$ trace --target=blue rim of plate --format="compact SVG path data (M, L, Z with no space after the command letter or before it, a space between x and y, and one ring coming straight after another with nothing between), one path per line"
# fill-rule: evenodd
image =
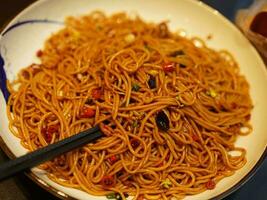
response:
M253 177L260 168L264 161L267 157L267 146L261 156L257 162L251 170L237 183L233 186L222 193L210 199L212 200L220 200L228 196L239 189ZM50 193L59 198L65 200L79 200L76 198L74 198L55 188L47 184L33 173L32 171L27 171L23 173L34 182L41 187ZM38 1L34 1L15 15L15 17L11 18L2 28L0 25L0 39L1 41L1 36L5 35L9 31L13 29L14 27L29 23L49 23L62 24L62 22L46 20L31 20L23 22L20 22L9 27L9 25L16 17L27 9L39 3ZM1 91L6 101L8 100L9 94L6 88L6 77L4 69L4 61L0 53L0 83ZM230 21L222 14L217 10L204 3L199 0L195 1L192 0L190 1L199 3L210 11L217 11L218 15L228 22L232 26L240 32L234 24ZM5 143L0 135L0 146L4 153L11 159L16 157ZM250 44L254 47L251 43Z

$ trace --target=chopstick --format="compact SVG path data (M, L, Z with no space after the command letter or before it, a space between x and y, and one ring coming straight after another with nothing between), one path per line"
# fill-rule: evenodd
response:
M73 136L67 138L60 141L39 149L35 151L29 153L22 156L6 162L0 165L0 181L10 177L20 172L28 169L38 165L55 157L62 154L91 142L95 141L104 135L100 130L99 126L97 126L81 132Z

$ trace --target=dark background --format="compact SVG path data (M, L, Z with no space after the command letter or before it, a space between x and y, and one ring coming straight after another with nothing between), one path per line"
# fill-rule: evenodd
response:
M23 174L16 175L16 177L0 182L0 200L27 200L34 199L59 200L38 186ZM225 199L230 200L262 200L267 199L267 197L265 194L267 191L267 159L256 174L240 189ZM28 5L35 1L33 0L0 0L0 29L5 25L17 14ZM252 0L204 0L204 2L210 5L218 10L222 13L227 17L232 20L234 19L234 15L237 9L248 6ZM0 164L8 159L4 153L0 150Z

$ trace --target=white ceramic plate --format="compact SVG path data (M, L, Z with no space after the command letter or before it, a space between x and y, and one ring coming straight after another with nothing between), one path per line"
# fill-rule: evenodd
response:
M255 107L252 114L253 133L238 140L236 145L247 148L247 164L232 176L221 181L214 190L209 191L196 195L187 197L186 199L199 199L222 198L243 184L245 180L252 176L256 169L260 164L266 154L267 134L267 128L266 124L267 114L267 94L266 90L267 82L267 73L264 64L256 51L248 41L232 24L216 11L212 9L200 2L191 0L85 0L41 0L33 4L22 12L6 26L0 36L0 76L2 93L0 93L0 102L1 108L0 119L1 123L0 130L1 136L8 150L16 156L24 155L27 151L20 145L19 140L11 134L8 128L8 121L5 110L6 106L5 95L6 97L5 78L12 80L21 68L26 66L36 61L35 52L42 47L45 40L51 33L61 29L65 16L85 14L97 9L102 10L109 14L114 12L125 11L129 13L136 12L145 20L157 22L168 19L170 20L170 26L173 31L179 28L185 29L189 36L199 36L205 39L209 34L213 34L213 39L207 42L208 46L217 49L226 49L231 51L239 64L241 69L241 73L245 75L251 86L251 94ZM47 178L44 172L34 168L31 176L34 180L47 189L62 198L69 196L79 199L107 199L104 197L93 197L84 192L74 189L61 186L53 182Z

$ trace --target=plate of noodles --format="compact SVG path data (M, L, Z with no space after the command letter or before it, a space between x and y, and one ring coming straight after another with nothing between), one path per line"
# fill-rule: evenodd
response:
M155 199L221 199L237 189L254 174L266 155L267 133L267 95L266 91L267 75L265 66L255 49L236 27L215 10L198 1L188 0L127 0L123 1L115 0L56 0L41 0L26 8L3 29L0 36L0 71L1 91L0 95L1 109L0 120L1 146L10 157L16 157L50 144L99 124L105 136L92 144L88 144L34 168L28 174L35 182L62 199Z

